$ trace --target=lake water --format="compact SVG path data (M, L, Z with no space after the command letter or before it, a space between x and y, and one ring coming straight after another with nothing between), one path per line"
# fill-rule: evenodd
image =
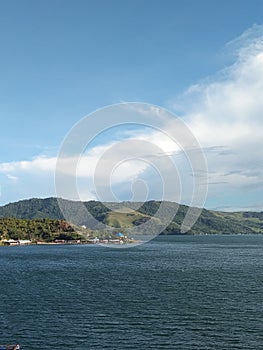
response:
M263 236L174 236L165 237L134 248L126 249L110 249L92 245L7 247L0 247L1 280L0 293L0 343L20 342L25 350L66 349L169 349L228 350L233 349L256 350L263 349Z

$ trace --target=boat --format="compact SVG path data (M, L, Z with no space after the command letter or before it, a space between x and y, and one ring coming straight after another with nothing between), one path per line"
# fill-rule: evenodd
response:
M0 350L22 350L22 348L20 344L13 344L9 345L0 345Z

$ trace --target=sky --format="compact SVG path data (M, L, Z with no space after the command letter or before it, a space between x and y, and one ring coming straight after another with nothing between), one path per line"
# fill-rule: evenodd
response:
M93 112L110 105L126 102L135 102L152 104L164 109L175 115L187 125L203 150L207 161L208 192L204 205L207 209L228 210L263 210L263 139L262 135L263 115L263 4L261 0L244 1L232 0L164 0L124 0L75 0L33 0L0 0L0 116L1 120L0 155L0 205L32 197L48 197L56 195L54 176L58 154L65 137L83 117L91 114L90 122L95 124L99 122ZM182 172L181 177L185 178L186 167L183 158L178 157L177 150L164 136L151 129L134 126L110 130L100 135L85 151L85 164L88 169L79 180L84 181L80 186L82 200L97 199L93 186L94 170L102 155L113 145L136 138L152 142L169 154ZM161 199L160 174L144 163L130 162L119 167L113 176L114 190L121 201L131 199L130 186L135 179L147 184L148 199ZM181 202L188 204L191 196L190 189ZM184 186L188 189L189 184L186 179Z

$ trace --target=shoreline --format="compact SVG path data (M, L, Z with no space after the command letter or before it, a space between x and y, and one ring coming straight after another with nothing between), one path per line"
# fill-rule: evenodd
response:
M82 241L84 242L79 241L51 242L45 242L41 241L33 242L22 243L16 242L11 242L5 243L7 242L1 242L0 245L2 247L13 247L28 246L32 246L53 245L129 245L141 243L143 241L135 240L124 241L120 241L114 240L116 241L106 240L98 240L96 241Z

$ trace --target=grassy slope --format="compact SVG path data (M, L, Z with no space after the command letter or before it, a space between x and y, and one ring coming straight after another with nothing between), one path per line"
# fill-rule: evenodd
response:
M247 217L243 215L248 213L246 212L234 212L230 213L222 212L213 212L215 216L224 221L226 225L229 224L233 226L234 225L239 226L242 231L244 231L244 229L249 233L263 233L263 220L259 217L261 217L261 213L254 213L252 214L256 214L256 217L250 216ZM258 217L257 216L257 214L259 214Z
M121 208L116 212L117 211L112 211L108 213L107 213L105 221L106 224L117 228L130 228L134 226L135 224L141 222L139 221L145 218L145 219L149 219L151 217L149 216L141 213L137 211L129 210L126 209L128 208Z

